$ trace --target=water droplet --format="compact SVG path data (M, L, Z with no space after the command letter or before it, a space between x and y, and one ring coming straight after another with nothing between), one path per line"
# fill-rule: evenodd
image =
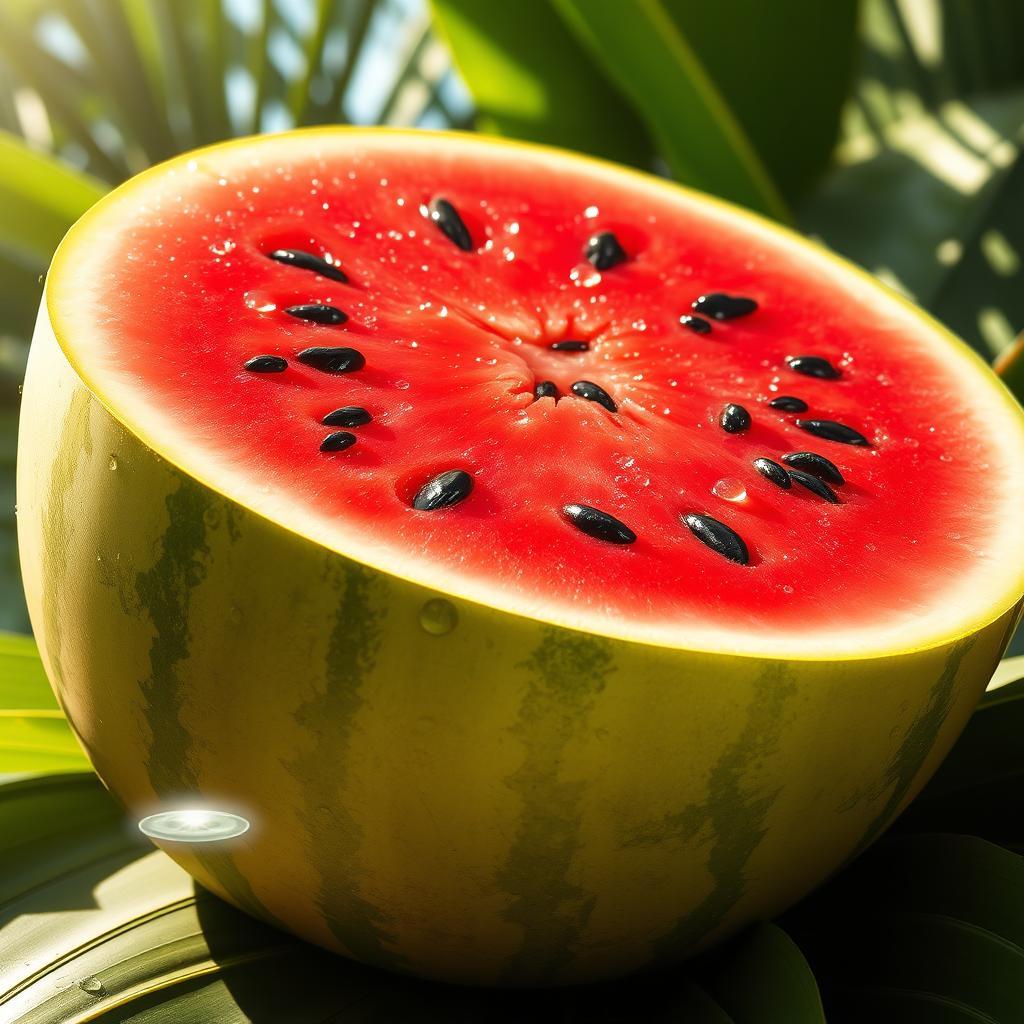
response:
M118 460L115 454L111 454L108 461L108 466L111 471L116 471L118 467Z
M794 588L790 585L785 585L781 588L784 593L788 594L792 594L794 592Z
M724 500L732 502L741 502L746 500L747 496L747 492L744 484L739 480L735 478L722 478L716 482L712 488L712 493Z
M102 982L94 976L90 976L79 981L78 985L80 989L89 994L99 996L106 994L105 988Z
M232 605L229 610L228 618L230 623L235 626L237 626L241 624L243 617L242 613L239 607Z
M422 628L428 633L435 636L440 636L448 634L456 627L458 620L458 614L454 605L448 600L441 598L437 598L427 601L421 608L419 618Z
M137 827L146 835L158 839L188 842L206 842L234 838L248 831L250 824L245 818L229 812L204 809L183 809L152 814L140 820Z

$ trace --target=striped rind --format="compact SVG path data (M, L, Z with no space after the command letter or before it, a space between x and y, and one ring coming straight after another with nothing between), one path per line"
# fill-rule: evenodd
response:
M792 903L880 833L923 784L952 744L996 665L1021 605L947 643L875 658L787 660L690 651L586 633L475 603L361 564L254 513L154 453L94 398L60 350L44 310L32 349L23 405L18 473L19 533L26 592L40 649L63 708L104 783L137 815L199 802L241 813L253 823L248 833L211 851L174 843L159 844L198 880L244 910L342 954L400 971L472 984L551 985L609 977L680 958ZM453 601L458 624L442 636L421 627L421 608L438 597Z

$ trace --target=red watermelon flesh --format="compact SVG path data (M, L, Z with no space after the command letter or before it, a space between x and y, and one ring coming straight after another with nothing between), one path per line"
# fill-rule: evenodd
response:
M81 270L50 289L51 308L79 310L72 362L98 396L160 454L253 509L346 554L451 594L596 632L711 650L851 655L930 642L980 615L1016 599L1022 541L1009 509L1022 507L1024 484L1011 456L1024 444L1020 415L979 360L907 304L820 250L751 216L640 175L560 154L468 138L340 133L308 139L300 134L199 154L184 168L156 168L119 195L119 226L89 250L66 254ZM845 482L829 484L837 503L797 481L785 489L759 473L752 462L809 450L830 459ZM470 474L471 493L450 507L417 511L413 498L432 477L454 469ZM584 504L615 518L636 541L617 543L581 532L565 509ZM730 319L681 322L701 296L718 293L753 300L757 308ZM746 565L714 549L686 524L692 515L713 518L746 546ZM347 372L326 372L297 358L310 347L350 347L366 361ZM467 252L429 215L436 199L448 200L470 236ZM589 239L612 234L627 258L601 270L585 255ZM798 425L809 420L837 421L861 434L865 445L828 440ZM284 312L310 303L341 310L345 322L321 324ZM787 359L816 356L839 372L834 380L798 373ZM365 408L371 421L348 427L321 423L334 409ZM730 402L749 412L750 428L727 432L720 417ZM261 354L286 360L283 372L250 372L244 364ZM616 411L572 392L580 380L603 388ZM290 249L326 261L325 274L280 256ZM344 450L320 451L326 437L340 429L356 438ZM781 395L802 399L806 413L771 407ZM560 397L534 397L538 384L551 381Z

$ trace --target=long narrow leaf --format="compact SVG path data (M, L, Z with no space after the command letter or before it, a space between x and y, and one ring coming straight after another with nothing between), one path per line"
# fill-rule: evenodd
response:
M70 168L51 158L32 151L19 140L9 135L0 134L0 207L5 211L0 223L0 247L17 254L45 269L57 244L69 226L107 190L102 182Z
M575 33L644 118L676 179L727 198L781 220L790 219L787 207L751 143L687 41L683 38L660 0L639 0L627 5L614 0L555 0L556 6Z
M522 0L518 3L481 3L476 0L432 0L436 27L450 47L456 63L473 96L477 112L477 126L486 131L574 149L621 162L649 168L653 155L653 143L643 121L625 98L611 82L594 59L578 42L548 0Z

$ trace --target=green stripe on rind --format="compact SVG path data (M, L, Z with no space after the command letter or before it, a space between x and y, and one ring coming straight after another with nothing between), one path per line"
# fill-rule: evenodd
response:
M314 899L328 927L344 948L356 959L395 969L408 969L406 957L394 951L388 916L359 892L366 868L360 861L363 830L345 804L347 780L346 763L333 759L337 750L348 746L364 701L361 691L367 676L372 672L382 637L381 621L388 591L379 574L359 567L339 568L334 559L328 559L328 584L337 596L323 671L325 690L303 703L293 717L303 734L313 738L310 747L284 765L303 794L306 829L305 849L320 879Z
M210 547L207 535L208 523L216 498L184 478L165 498L168 525L156 563L135 577L134 586L141 612L153 622L154 633L149 650L150 677L140 682L143 715L151 734L146 770L154 792L175 807L191 795L202 798L202 780L195 764L194 736L182 720L182 694L189 684L180 678L182 667L189 661L192 646L190 605L193 594L206 578ZM216 880L231 901L247 913L282 927L281 922L266 908L236 864L229 850L194 844L189 852L209 877Z
M707 800L689 805L634 837L633 842L662 842L674 835L688 842L700 841L708 845L708 869L713 881L712 889L666 933L652 941L654 957L659 961L676 959L711 935L746 894L748 863L766 834L766 818L781 788L748 771L775 752L783 722L785 706L796 690L784 665L769 664L758 681L754 700L747 709L746 722L739 736L718 758L710 773Z
M931 751L954 702L961 664L974 645L974 639L967 639L953 646L940 676L931 689L927 704L914 716L899 746L883 770L877 785L856 794L839 809L846 812L853 805L866 800L872 805L888 793L885 801L870 822L849 859L854 859L876 839L891 822L900 808Z
M514 898L503 918L523 928L522 946L510 959L499 980L503 983L551 983L573 958L596 898L569 879L573 860L579 849L586 779L567 777L565 752L573 737L587 728L589 711L615 669L609 642L551 627L542 627L540 643L519 667L529 672L528 688L512 731L526 750L520 769L506 780L506 785L521 797L522 811L507 858L497 877L498 884Z

